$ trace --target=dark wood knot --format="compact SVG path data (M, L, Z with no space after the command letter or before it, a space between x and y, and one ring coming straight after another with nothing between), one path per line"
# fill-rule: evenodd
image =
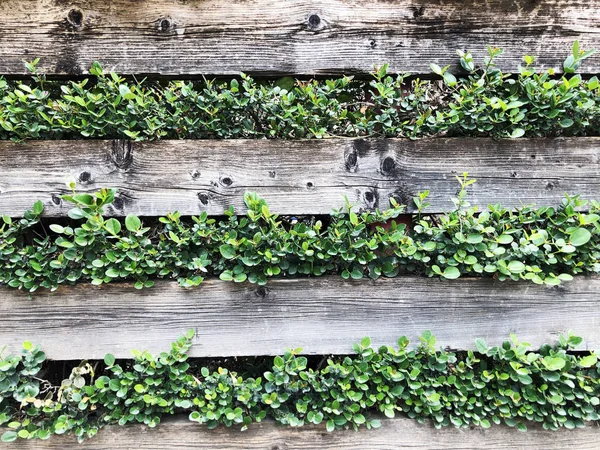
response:
M84 16L82 11L78 9L72 9L68 12L67 17L67 21L72 27L76 28L80 28L83 24L83 20Z
M83 183L87 183L91 181L92 177L90 172L86 171L82 172L81 172L78 178L79 178L79 181Z
M51 197L52 202L56 205L59 206L61 205L62 201L62 200L59 195L55 194L52 194Z
M321 18L316 14L310 14L308 18L308 22L309 28L314 29L316 29L321 23Z
M169 18L160 18L158 22L158 27L159 31L166 33L167 32L173 29L173 23L171 19Z
M199 200L203 205L207 205L209 202L209 196L205 193L198 193L197 196Z
M221 177L220 182L222 185L227 187L232 185L233 183L233 182L232 178L228 176L223 176L225 177Z
M386 176L391 176L395 175L396 163L393 157L389 156L388 156L384 158L383 159L381 165L381 173Z

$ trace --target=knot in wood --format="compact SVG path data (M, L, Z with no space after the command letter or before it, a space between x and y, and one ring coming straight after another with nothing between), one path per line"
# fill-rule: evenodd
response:
M414 8L413 15L414 19L419 18L423 16L425 11L425 7L423 6L419 7L421 8Z
M122 210L124 206L124 202L122 198L118 197L116 197L113 201L112 206L117 209L120 210Z
M389 156L385 156L382 160L380 169L382 174L386 176L394 176L396 173L396 163L393 157Z
M169 18L162 18L158 20L158 27L159 31L163 32L167 32L170 31L173 27L173 23L171 19Z
M350 148L352 149L347 149L345 153L345 167L346 171L351 172L356 172L358 168L358 156L357 152L355 148Z
M228 187L232 185L233 184L233 180L228 176L223 176L225 177L221 177L220 182L223 186Z
M81 172L78 178L79 178L79 181L83 183L87 183L91 181L92 177L90 172L86 171L82 172Z
M321 19L318 14L310 14L308 18L308 24L311 29L315 29L320 25L321 21Z
M131 167L133 160L133 147L131 141L116 140L112 142L111 158L116 167L121 170L127 170Z
M197 196L202 205L208 205L209 201L209 196L205 193L201 193L203 192L199 193L198 192Z
M366 190L363 196L364 200L364 201L368 209L373 209L378 207L378 200L379 200L377 191L375 190Z
M74 8L69 11L67 15L67 21L70 26L74 28L81 28L83 24L83 20L84 16L82 11Z
M62 200L59 195L55 194L52 194L51 197L52 202L56 205L58 206L61 205L62 201Z

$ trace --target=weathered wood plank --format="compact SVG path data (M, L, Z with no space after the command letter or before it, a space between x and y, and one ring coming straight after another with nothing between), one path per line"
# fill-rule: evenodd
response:
M40 69L46 73L67 74L83 74L94 60L100 60L106 68L124 73L147 73L168 75L195 74L236 74L242 71L258 74L347 74L368 72L376 65L389 62L393 71L430 72L429 63L457 64L455 49L469 49L481 61L486 54L488 45L503 47L507 53L498 61L503 69L515 71L526 53L538 56L540 64L546 67L561 67L573 41L578 38L585 49L600 47L600 0L579 1L567 0L406 0L390 2L383 0L301 0L290 2L271 0L230 1L222 0L146 0L142 4L128 0L3 0L0 24L3 44L0 48L0 74L25 74L22 59L40 57ZM583 64L582 71L599 72L600 57Z
M400 448L461 450L474 449L505 450L562 450L566 448L588 450L600 448L600 432L597 425L591 424L585 428L572 431L563 429L555 432L543 430L539 427L532 427L525 433L503 426L494 426L488 429L466 429L446 428L437 430L428 424L419 424L414 420L403 418L384 420L382 428L370 431L362 430L358 432L347 430L327 433L324 426L307 426L299 428L282 427L271 421L253 424L244 432L223 427L211 430L180 417L168 418L154 430L140 425L122 427L112 426L100 431L98 435L82 444L78 444L72 436L54 436L46 441L21 441L10 444L14 450L53 449L113 450L136 449L157 450L170 449L187 450L197 449L232 450L236 449L253 450L312 450L317 449L330 450L396 450Z
M499 202L510 208L525 204L558 205L566 192L582 194L583 198L598 199L600 192L600 138L491 140L487 139L436 138L413 141L397 139L352 140L346 139L292 141L270 140L212 140L168 141L129 144L119 141L30 141L23 144L0 142L0 213L18 217L38 199L44 200L47 216L63 216L69 207L60 200L60 194L68 192L65 180L70 176L80 179L78 190L93 191L103 187L115 187L121 190L114 205L106 210L108 214L120 216L131 213L148 216L165 214L176 210L184 214L199 214L202 210L218 216L232 204L240 214L245 212L243 197L245 191L256 191L267 200L272 210L284 214L326 214L345 205L344 195L353 204L364 209L389 207L389 196L412 207L412 197L420 191L430 190L430 212L442 212L453 208L451 199L459 189L454 175L466 172L479 181L469 188L469 202L482 207Z
M492 345L501 343L513 332L534 346L555 342L559 333L571 330L586 338L587 348L597 348L600 343L599 278L580 277L557 288L510 282L495 282L489 279L467 279L447 282L412 276L393 279L346 281L337 277L273 280L266 287L209 280L196 289L183 289L173 282L161 282L151 289L137 292L130 283L103 286L81 285L61 288L55 293L38 293L29 301L26 294L6 288L0 289L0 344L6 344L15 352L26 339L40 343L51 359L99 359L109 352L120 358L129 358L131 349L159 352L169 348L172 341L189 329L196 329L195 343L190 354L197 357L259 355L281 354L287 347L302 347L307 354L352 354L352 344L367 336L371 337L375 346L394 344L402 334L414 341L427 328L438 337L439 345L462 349L473 348L476 337L483 337Z

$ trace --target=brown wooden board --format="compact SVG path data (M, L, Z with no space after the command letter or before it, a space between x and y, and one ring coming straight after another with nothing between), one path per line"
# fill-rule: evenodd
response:
M271 140L199 140L129 143L122 141L31 141L20 144L0 141L0 213L18 217L39 198L44 202L47 216L64 216L70 206L61 201L60 195L69 192L65 182L70 176L78 180L78 190L92 192L103 187L114 187L120 190L113 207L107 208L106 214L119 216L131 213L146 216L162 215L177 210L186 216L204 211L217 216L232 204L240 214L245 213L244 192L256 192L267 200L272 210L282 214L329 214L333 208L344 208L346 198L359 209L388 208L390 196L414 210L412 199L420 191L430 191L428 212L445 212L453 207L451 199L460 188L455 176L466 172L478 181L469 188L468 201L483 208L492 203L501 203L507 207L518 207L525 204L558 205L566 193L579 194L588 199L600 199L600 138L494 140L490 139L437 138L413 141L400 139L336 139L293 141Z
M599 302L600 278L579 277L558 287L546 287L528 283L498 282L488 279L464 279L444 281L415 276L405 276L393 279L345 281L340 277L271 280L266 287L208 279L197 289L182 289L174 282L160 282L153 288L141 291L135 290L132 284L118 284L96 287L86 284L61 288L54 293L39 292L30 300L27 295L8 288L0 288L0 347L6 344L10 351L17 351L25 340L41 344L50 358L59 360L100 359L108 352L119 358L131 358L130 349L147 350L156 353L170 349L170 343L189 329L195 329L196 333L190 355L197 357L263 355L282 354L286 348L302 347L306 354L352 354L352 344L369 335L375 345L395 345L399 336L406 335L415 345L422 331L430 330L437 336L439 345L457 349L472 349L476 338L485 338L490 345L501 344L513 331L523 341L538 347L542 344L556 342L559 334L571 330L586 339L586 349L600 347L600 313Z
M86 72L94 60L100 61L106 69L128 74L144 73L170 75L215 74L235 75L242 71L259 75L296 74L321 75L365 73L386 62L390 63L391 70L430 74L429 63L457 65L456 49L471 50L480 62L486 54L488 45L505 48L505 55L497 61L506 71L516 71L525 53L537 56L540 66L561 68L574 40L580 40L582 49L600 48L600 0L575 1L571 0L400 0L391 2L383 0L251 0L245 1L207 0L110 0L2 0L0 17L0 73L26 75L22 61L40 57L41 72L74 75ZM584 72L597 73L600 69L600 57L594 57L581 67Z
M168 418L155 429L150 429L142 425L114 426L101 430L97 436L79 445L72 436L52 436L48 441L18 441L6 447L15 450L51 449L64 450L118 450L133 449L156 450L174 449L183 450L201 449L222 450L372 450L423 449L469 450L476 449L503 450L554 450L573 449L590 450L600 448L600 432L597 425L591 423L586 428L574 430L546 431L532 425L526 433L504 426L493 426L488 429L465 429L447 428L436 430L428 423L422 425L411 419L401 418L383 420L382 429L372 430L326 432L324 426L307 426L296 428L279 426L270 420L257 424L252 424L244 433L235 428L220 427L211 430L190 421L185 417Z

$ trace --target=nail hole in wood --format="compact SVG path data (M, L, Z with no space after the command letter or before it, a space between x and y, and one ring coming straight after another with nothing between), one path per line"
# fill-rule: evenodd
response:
M377 42L374 40L370 40L370 42L369 43L371 48L373 49L377 47Z
M271 178L275 178L276 176L276 171L269 171L269 177Z
M72 9L68 12L67 16L67 20L71 26L76 27L81 27L83 23L83 14L81 10L76 9Z
M194 169L194 170L190 172L190 174L191 178L195 180L196 179L199 177L200 177L201 173L198 169Z
M224 186L231 186L233 182L233 181L230 177L226 176L220 179L220 183Z
M265 298L267 294L267 291L265 287L261 286L256 289L255 294L256 296L261 298Z
M515 172L512 172L511 175L512 178L516 178L518 174L517 174L516 170Z
M314 186L314 184L313 183L309 181L306 185L308 189L312 189Z

